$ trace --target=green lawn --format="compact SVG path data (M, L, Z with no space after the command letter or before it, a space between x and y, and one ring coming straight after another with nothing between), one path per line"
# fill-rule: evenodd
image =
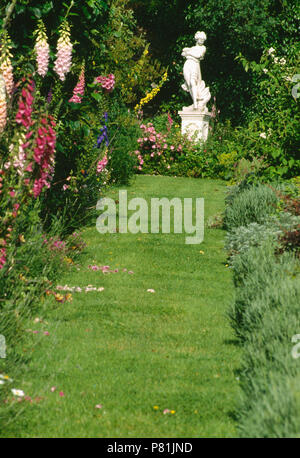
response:
M83 229L83 234L88 246L79 270L71 269L58 283L81 287L89 285L105 288L103 292L74 293L72 302L54 305L54 298L50 298L53 305L39 317L47 322L27 324L32 330L48 331L50 335L28 333L23 347L33 355L15 385L33 398L40 397L31 404L25 401L15 406L20 414L15 418L9 434L21 437L158 437L162 438L207 437L232 437L236 435L232 414L239 391L235 371L239 365L240 351L236 345L226 315L233 293L232 279L223 248L224 230L206 228L204 242L200 245L185 245L184 234L98 234L95 225ZM205 197L205 218L223 210L225 185L221 181L179 178L138 176L132 186L128 188L128 197ZM104 274L100 271L90 271L87 266L93 263L121 270L117 273ZM118 189L109 193L118 200ZM164 414L165 408L176 412ZM135 273L123 272L125 268ZM150 287L155 293L146 292ZM94 407L99 404L103 407L98 409Z

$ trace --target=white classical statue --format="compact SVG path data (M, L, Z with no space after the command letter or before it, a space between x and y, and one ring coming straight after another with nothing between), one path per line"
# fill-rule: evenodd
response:
M203 112L207 112L206 103L210 100L211 96L209 89L205 85L205 83L202 79L200 65L200 60L204 59L206 48L203 44L206 39L206 33L197 31L195 35L196 45L190 48L184 48L181 55L186 58L185 65L184 63L183 72L186 83L181 86L184 90L190 93L193 101L193 105L183 108L184 111L191 110L197 110Z

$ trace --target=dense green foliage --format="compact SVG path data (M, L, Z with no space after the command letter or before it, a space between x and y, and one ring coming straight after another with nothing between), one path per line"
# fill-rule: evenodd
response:
M200 29L205 31L207 35L207 52L203 68L203 77L215 96L223 119L230 119L239 125L241 115L246 116L249 112L251 95L256 87L256 77L245 73L240 65L236 60L236 56L242 53L248 59L258 61L263 51L271 46L275 47L281 55L289 55L291 45L295 42L297 34L300 14L299 2L295 0L224 0L220 6L215 0L192 0L187 2L183 0L152 0L148 2L132 0L131 4L137 13L140 24L146 29L150 40L158 58L165 64L170 65L170 82L168 95L176 102L174 106L179 107L186 100L183 91L178 91L182 77L182 63L179 58L183 46L192 46L194 33Z
M162 182L170 183L170 189L183 192L180 183L188 184L188 177L228 180L232 186L227 196L225 214L217 213L208 223L210 256L204 266L212 268L201 274L208 285L207 297L215 311L222 307L230 289L216 293L214 283L222 283L224 265L220 262L221 224L227 229L228 268L234 272L236 299L230 310L231 323L244 349L241 379L243 391L239 417L240 435L279 437L299 434L299 407L297 397L299 374L287 347L298 323L300 238L299 157L299 42L298 38L300 5L296 0L204 0L186 2L182 0L69 0L65 3L57 0L2 0L0 7L0 335L5 334L9 350L7 359L0 363L0 422L11 418L18 408L18 401L6 402L11 387L1 372L20 375L31 360L22 347L25 331L34 334L30 326L35 314L44 312L49 305L71 301L71 295L57 293L53 284L64 270L80 270L82 266L76 264L85 244L76 230L95 218L96 202L113 187L129 185L136 174L170 175L164 178L137 177L142 194L148 186L154 195L167 192ZM183 47L193 45L196 30L204 30L208 36L202 74L212 96L208 106L211 116L208 139L205 143L181 131L178 110L188 103L188 95L181 90L183 79L181 53ZM162 248L166 261L159 266L168 273L171 252L176 269L167 276L166 301L173 302L170 309L153 302L153 320L158 312L168 334L168 319L172 319L176 336L177 301L187 301L195 306L184 322L180 322L180 337L184 340L186 325L193 321L194 329L190 344L194 345L200 318L197 297L189 293L198 289L199 256L195 252L190 261L190 249L178 275L179 252L174 239ZM140 284L124 290L124 297L116 296L114 283L110 303L126 307L114 322L105 302L101 306L114 335L99 325L103 344L110 338L112 349L119 345L115 330L123 332L129 297L140 301ZM230 431L218 423L212 430L215 397L205 370L214 378L214 364L204 366L203 382L208 388L205 434L227 435L235 430L229 420ZM157 239L149 245L147 240L140 251L131 240L122 249L132 262L159 257ZM219 182L197 181L206 197L219 204ZM198 431L199 418L185 413L185 423L178 422L177 433ZM99 261L111 246L119 252L120 240L109 235L101 247ZM154 266L150 277L141 277L141 281L162 281L165 289L166 279ZM110 368L111 347L105 358L110 387L114 387L115 368ZM143 309L136 322L138 346L146 317ZM144 386L145 359L141 356L137 385ZM121 392L124 419L129 400L136 394L136 387L128 398ZM213 324L223 329L223 319L207 322L213 336ZM185 280L191 268L194 276L188 291ZM131 345L133 332L129 326L125 345ZM184 395L192 409L194 401L184 389ZM154 414L144 416L143 405L139 416L146 422ZM214 248L210 244L213 227L216 235ZM72 333L79 330L70 327L69 343L72 347ZM111 420L118 423L119 413L116 409ZM108 421L106 431L118 434ZM64 320L69 319L68 310L60 328L64 337ZM195 386L187 373L186 386ZM173 281L175 295L167 296ZM176 338L167 334L166 346ZM123 377L127 377L127 365L121 367ZM233 371L229 360L225 373ZM189 420L193 425L192 429L184 428ZM129 420L136 420L133 408ZM51 316L58 321L60 311ZM179 359L174 352L174 368ZM178 280L182 288L178 293Z
M261 210L265 201L262 193L263 187L259 188L255 187L237 192L228 200L226 212L229 230L227 238L227 247L230 251L230 259L233 270L236 293L235 300L229 311L230 320L237 336L243 347L243 356L240 371L240 379L242 394L237 413L240 437L299 437L300 407L298 398L300 374L297 362L298 354L296 345L298 332L300 291L299 262L295 254L299 253L299 248L296 244L294 253L288 253L282 246L281 232L295 233L299 218L296 203L293 207L295 215L283 212L269 218L270 211L264 211L264 218ZM251 211L245 219L239 217L241 208L249 209L249 199L251 194ZM270 189L265 186L265 195L270 195ZM269 206L274 210L274 201L272 206L270 201ZM299 202L298 196L293 203ZM260 225L251 221L260 221Z
M247 188L235 196L230 206L227 206L225 213L225 227L230 230L239 226L246 226L250 223L254 222L259 223L263 222L269 214L274 213L278 199L273 189L270 187L263 185L259 185Z

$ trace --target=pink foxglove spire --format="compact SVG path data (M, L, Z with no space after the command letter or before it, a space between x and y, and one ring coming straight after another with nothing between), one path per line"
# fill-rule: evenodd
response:
M108 162L107 156L106 152L102 160L98 162L97 167L97 174L100 174L105 168Z
M10 97L14 86L13 75L13 68L11 63L11 59L12 55L10 51L11 47L11 42L7 32L4 32L1 43L0 69L0 74L2 74L6 84L6 91L8 96Z
M70 70L72 63L72 52L73 46L70 40L70 28L68 23L65 19L60 28L60 36L57 43L57 51L55 64L54 69L58 75L61 81L64 81L66 75Z
M6 91L6 86L4 77L0 74L0 133L2 133L5 128L7 120L7 110Z
M84 94L85 84L85 68L83 63L81 70L81 73L80 73L78 82L73 91L73 95L69 100L69 102L77 103L81 103L81 99Z
M35 32L37 36L36 41L35 48L37 64L38 68L36 69L38 74L43 77L47 74L49 62L49 46L46 33L46 29L44 24L42 20L40 20L36 32Z

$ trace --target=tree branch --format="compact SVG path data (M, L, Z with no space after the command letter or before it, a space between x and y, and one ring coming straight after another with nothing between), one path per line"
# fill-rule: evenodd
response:
M16 5L17 1L18 0L13 0L7 10L7 12L3 22L2 29L4 30L6 29L9 22L11 16Z

